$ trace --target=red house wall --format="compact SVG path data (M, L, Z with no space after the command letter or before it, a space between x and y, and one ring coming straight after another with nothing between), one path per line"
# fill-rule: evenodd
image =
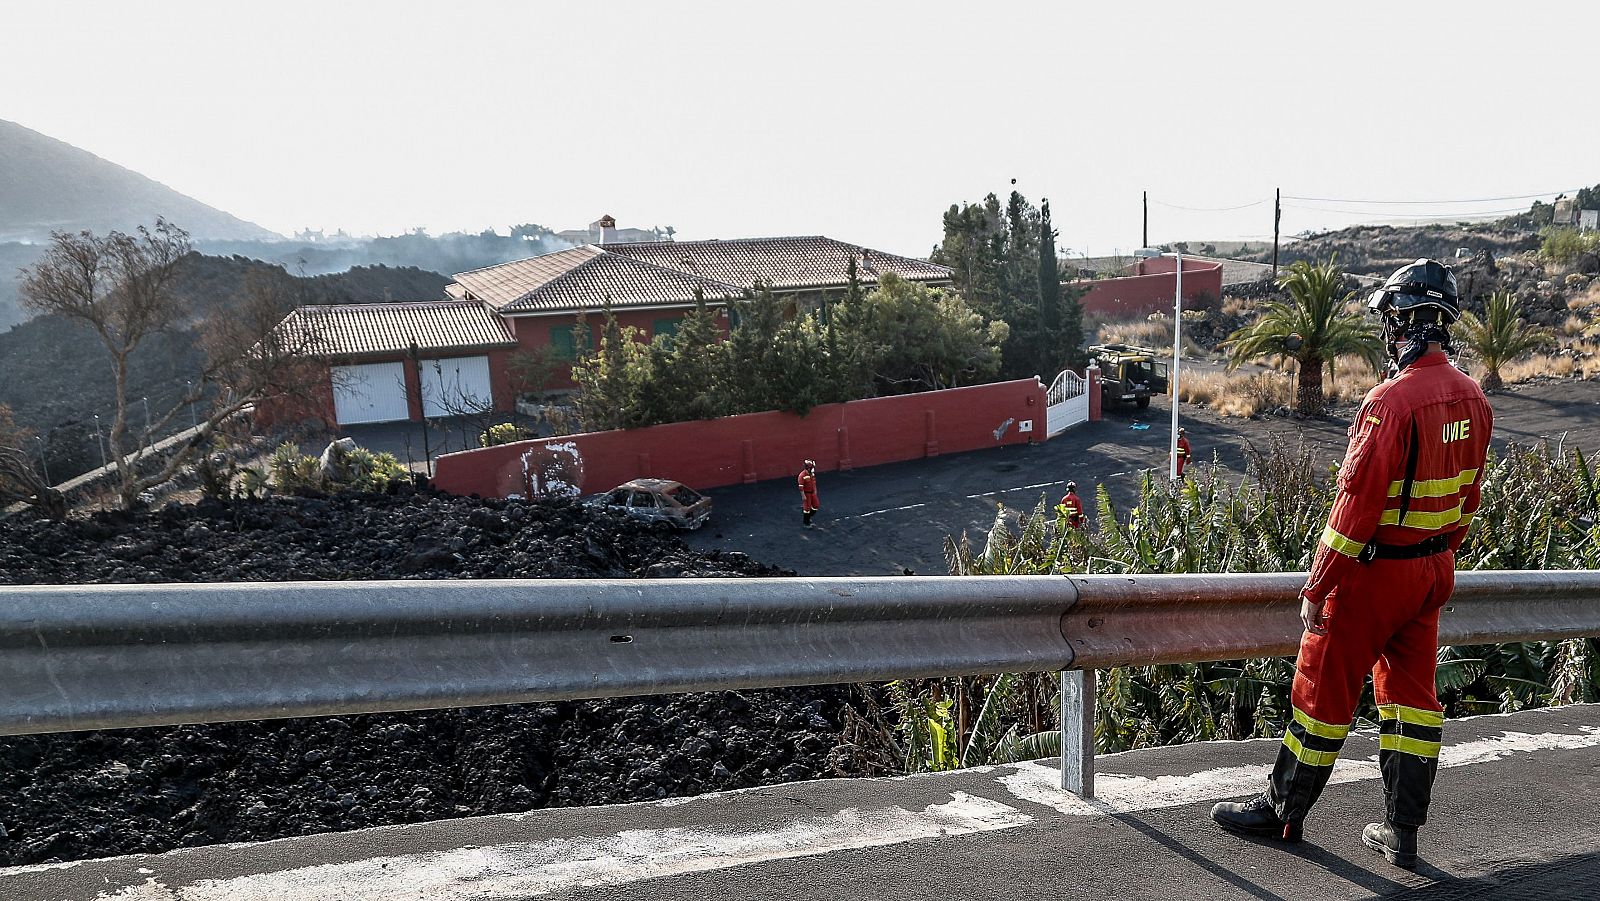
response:
M1080 301L1083 310L1107 318L1129 318L1148 315L1154 312L1171 310L1175 291L1175 261L1170 258L1154 258L1140 261L1142 274L1121 278L1073 282L1071 286L1088 290ZM1222 293L1222 263L1185 259L1183 267L1183 296L1186 303L1202 295L1220 297Z
M542 352L553 344L552 332L555 328L572 326L578 321L576 314L507 317L518 343L517 351ZM680 320L690 312L689 308L640 310L628 309L613 311L619 326L638 328L638 340L646 344L654 338L654 322L665 319ZM546 386L547 390L564 390L576 387L570 378L571 363L557 363ZM603 327L604 314L590 314L585 316L585 321L591 332L591 347L597 346L599 330ZM727 336L729 329L727 317L720 315L721 307L712 307L719 312L717 319L723 337Z
M457 494L501 497L528 492L523 455L543 456L551 446L569 446L582 467L574 480L584 495L600 492L634 478L651 476L675 479L700 489L775 478L792 478L804 459L814 459L822 471L853 468L1045 439L1046 388L1036 378L1001 383L821 406L802 417L791 413L767 412L636 429L579 434L447 454L437 460L434 486ZM1033 421L1030 433L1019 430L1025 420Z

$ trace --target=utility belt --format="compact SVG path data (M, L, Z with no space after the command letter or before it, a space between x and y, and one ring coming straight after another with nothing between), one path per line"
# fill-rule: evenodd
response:
M1373 541L1366 544L1358 558L1362 563L1369 563L1375 559L1392 559L1396 560L1417 559L1432 556L1449 550L1450 534L1439 534L1412 545L1386 545Z

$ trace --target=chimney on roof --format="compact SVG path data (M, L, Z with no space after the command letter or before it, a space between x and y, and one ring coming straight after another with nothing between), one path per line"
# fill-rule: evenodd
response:
M605 243L607 229L615 230L616 226L616 220L609 214L604 214L598 221L600 243Z

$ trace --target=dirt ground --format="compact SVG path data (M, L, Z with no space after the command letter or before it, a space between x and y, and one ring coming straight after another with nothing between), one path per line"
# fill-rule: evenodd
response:
M970 452L844 472L818 473L822 509L812 529L802 528L797 489L791 480L779 480L713 490L717 511L710 522L685 540L692 547L705 550L739 550L755 559L811 575L943 574L943 538L967 533L978 543L993 523L997 507L1031 509L1043 496L1055 503L1067 479L1075 479L1088 500L1095 484L1104 484L1122 510L1135 496L1142 473L1153 468L1166 473L1171 410L1162 397L1147 411L1113 411L1101 422L1085 424L1043 444ZM1490 394L1496 417L1495 442L1531 444L1547 439L1590 451L1600 447L1600 381L1550 380L1519 385ZM1234 477L1243 477L1243 448L1278 435L1292 442L1301 439L1330 466L1343 456L1352 406L1321 419L1219 417L1205 407L1186 407L1179 411L1200 466L1218 466Z

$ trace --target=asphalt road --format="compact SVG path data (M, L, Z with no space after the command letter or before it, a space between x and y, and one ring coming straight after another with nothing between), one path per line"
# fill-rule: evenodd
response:
M1300 845L1246 839L1221 832L1205 818L1212 802L1259 791L1276 750L1276 741L1216 742L1136 751L1099 758L1098 798L1090 803L1058 791L1052 761L898 779L821 781L644 804L540 811L49 866L0 869L0 898L15 901L510 901L543 898L603 901L749 899L1017 899L1368 899L1581 899L1600 895L1600 708L1590 704L1450 722L1418 871L1398 870L1360 844L1360 829L1383 810L1373 732L1354 733Z
M966 534L980 547L1002 504L1009 511L1030 510L1043 498L1054 505L1068 479L1076 480L1091 506L1093 485L1105 484L1120 510L1126 510L1146 469L1166 477L1170 409L1160 397L1148 411L1114 411L1099 423L1086 423L1040 445L1003 447L842 472L818 473L822 509L812 529L802 528L797 488L789 479L711 490L717 510L709 524L685 538L695 548L742 551L757 560L790 568L803 575L943 574L945 538ZM1600 448L1600 381L1555 380L1523 385L1490 396L1496 412L1496 443L1558 441L1590 451ZM1291 443L1301 441L1329 465L1343 457L1350 409L1325 419L1219 417L1203 406L1180 411L1199 466L1220 466L1233 480L1244 476L1244 447L1263 444L1275 435ZM1137 422L1151 425L1147 430L1132 428Z

